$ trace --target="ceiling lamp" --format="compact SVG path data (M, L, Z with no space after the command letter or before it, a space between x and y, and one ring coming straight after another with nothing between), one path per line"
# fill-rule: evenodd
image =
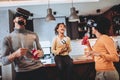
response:
M49 7L49 0L48 1L48 7L47 12L46 21L55 21L55 18L52 13L52 9L50 8Z
M72 8L70 9L71 13L69 17L69 22L76 22L76 21L80 22L79 16L78 16L76 12L75 7L73 7L73 0L72 3Z

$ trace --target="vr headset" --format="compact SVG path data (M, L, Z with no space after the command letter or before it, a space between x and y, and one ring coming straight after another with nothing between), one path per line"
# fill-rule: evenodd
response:
M97 23L92 19L89 19L87 22L87 26L90 27L97 27Z

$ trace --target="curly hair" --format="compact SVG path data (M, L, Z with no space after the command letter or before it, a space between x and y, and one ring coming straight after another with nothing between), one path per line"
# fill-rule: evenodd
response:
M58 33L57 29L58 29L60 24L63 24L66 29L66 25L63 23L58 23L55 28L54 30L56 35L58 35Z

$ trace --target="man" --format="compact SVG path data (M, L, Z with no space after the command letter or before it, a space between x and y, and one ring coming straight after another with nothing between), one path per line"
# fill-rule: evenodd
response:
M15 80L46 80L45 78L46 74L45 76L45 71L43 67L43 65L39 59L39 58L43 56L43 51L39 43L39 39L36 33L29 31L25 29L26 21L29 16L29 15L26 14L28 13L23 13L23 11L16 10L19 12L16 12L15 17L14 15L14 20L13 20L15 27L14 26L14 31L4 38L2 48L2 61L3 65L8 65L6 64L14 63L14 67L16 72L16 75Z

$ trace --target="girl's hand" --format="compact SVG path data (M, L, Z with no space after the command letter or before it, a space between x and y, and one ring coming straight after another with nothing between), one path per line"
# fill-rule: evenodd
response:
M60 49L59 54L63 54L64 52L68 51L69 45L67 44L63 44L62 48Z

